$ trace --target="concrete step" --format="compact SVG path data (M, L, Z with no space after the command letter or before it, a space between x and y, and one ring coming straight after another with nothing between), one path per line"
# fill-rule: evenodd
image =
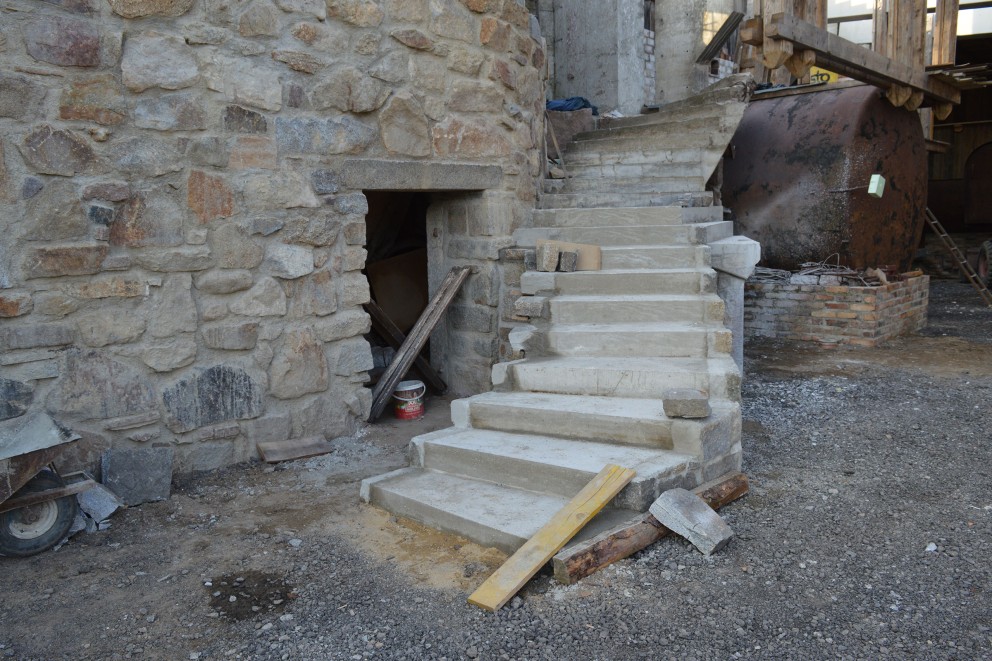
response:
M627 245L602 247L602 266L603 270L622 269L630 269L679 268L695 266L709 267L710 261L710 250L709 246L682 245L676 246Z
M724 316L724 303L716 294L708 294L592 295L559 295L549 299L550 321L557 324L590 324L625 322L632 323L677 321L692 322L722 321Z
M638 194L614 192L612 193L576 193L544 194L539 201L539 208L545 209L599 208L604 207L663 207L667 206L706 207L713 205L713 194L709 192L690 192L666 194Z
M709 395L711 402L720 399L740 402L740 372L732 358L726 357L701 358L605 357L547 357L496 364L493 368L494 383L524 391L579 395L645 398L660 398L671 389L689 388L703 391Z
M438 436L428 434L414 438L411 443L413 465L429 470L498 483L504 486L565 497L575 495L606 465L615 464L636 470L635 478L610 504L614 507L643 512L664 489L684 483L686 474L699 466L692 456L662 449L579 440L530 433L520 434L483 429L463 428L457 433Z
M521 275L521 292L527 296L545 292L566 295L634 295L711 293L716 291L716 273L712 269L690 268L686 269L610 269L567 273L528 271Z
M661 116L650 122L610 128L603 128L576 134L572 139L572 143L593 140L603 140L622 139L660 133L702 134L720 132L735 132L740 120L741 113L718 107L695 116Z
M653 160L643 163L635 163L628 161L617 163L591 163L569 167L569 177L563 181L567 183L583 182L595 179L602 179L615 182L618 186L631 187L639 182L654 181L661 182L674 181L680 179L695 179L704 177L699 158L690 163L680 163L660 162Z
M703 153L724 148L732 137L734 131L705 130L696 132L666 131L649 131L639 135L611 136L603 134L589 137L583 140L570 142L564 152L566 168L573 158L579 158L580 154L598 153L603 154L658 154L662 156L669 152L685 150L697 150Z
M697 166L692 173L677 173L673 176L655 177L641 177L621 179L597 176L559 180L543 180L544 193L573 192L601 192L622 191L636 193L672 193L690 190L699 190L705 187L706 179L698 174Z
M538 209L533 212L531 224L535 227L551 227L555 228L568 227L621 226L675 225L717 221L723 220L723 206L685 207L674 206L664 207L646 207L570 209Z
M733 236L733 223L729 221L716 221L682 225L578 227L546 228L528 228L517 230L513 235L519 246L535 246L537 241L542 239L591 244L602 246L635 245L666 245L705 244Z
M693 166L697 168L702 159L703 150L696 148L662 150L646 153L642 151L626 152L607 152L592 150L580 150L566 154L566 166L569 177L580 176L584 169L596 167L610 167L602 172L611 176L630 176L647 171L656 174L663 174L663 168ZM644 170L648 166L653 166L657 169Z
M529 491L445 473L415 468L406 468L362 481L362 499L396 515L414 520L430 527L463 536L485 547L494 547L512 554L550 520L552 516L568 503L571 497ZM598 514L575 539L589 538L629 518L632 511L607 508Z
M531 356L532 347L543 355L576 356L602 356L631 357L640 356L689 358L722 355L729 355L732 349L731 332L720 323L672 321L668 322L595 324L553 324L546 328L540 328L525 345L526 354Z

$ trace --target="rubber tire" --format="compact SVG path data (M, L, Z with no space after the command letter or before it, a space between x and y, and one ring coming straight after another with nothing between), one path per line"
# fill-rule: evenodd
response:
M78 503L74 494L31 507L57 507L55 516L50 525L33 537L27 538L17 536L13 529L20 521L25 507L0 513L0 555L16 557L25 557L39 553L52 548L66 536L76 517L78 510ZM37 475L13 496L19 496L35 492L64 486L64 482L54 473L45 469Z
M986 286L992 286L992 240L984 242L980 249L977 262L977 266L975 270L979 277Z

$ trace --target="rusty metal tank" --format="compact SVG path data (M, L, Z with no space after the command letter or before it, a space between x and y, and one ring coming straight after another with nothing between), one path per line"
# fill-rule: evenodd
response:
M855 86L764 98L757 94L748 107L732 141L732 157L724 160L723 204L733 210L736 231L762 243L762 266L795 270L804 262L820 262L839 252L841 265L859 269L889 265L908 270L922 234L927 193L927 158L920 119L916 113L893 107L876 87ZM867 189L871 174L882 174L887 181L882 199L869 196Z

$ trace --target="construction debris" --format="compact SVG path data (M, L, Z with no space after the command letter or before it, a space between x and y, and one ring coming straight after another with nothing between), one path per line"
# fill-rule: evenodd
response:
M711 412L708 396L702 391L691 389L675 389L664 392L663 397L663 405L666 418L679 418L696 419L709 417Z
M484 609L495 612L514 596L529 579L633 479L635 471L612 464L608 465L521 547L469 597L468 602Z
M677 534L686 538L701 552L707 556L723 548L733 538L733 531L699 496L683 489L673 489L665 492L650 506L649 511L658 521Z
M281 441L261 442L257 443L257 447L263 461L270 463L278 463L284 461L312 457L330 453L333 449L333 445L322 436L315 436L301 439L288 439Z
M549 242L542 245L537 246L536 252L537 260L537 271L552 272L557 270L560 253L557 244Z

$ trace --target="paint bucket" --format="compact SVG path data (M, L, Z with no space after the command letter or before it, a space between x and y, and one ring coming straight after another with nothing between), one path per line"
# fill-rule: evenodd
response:
M423 399L426 388L423 382L416 380L399 382L393 392L395 418L403 420L414 420L421 419L424 415L424 404Z

